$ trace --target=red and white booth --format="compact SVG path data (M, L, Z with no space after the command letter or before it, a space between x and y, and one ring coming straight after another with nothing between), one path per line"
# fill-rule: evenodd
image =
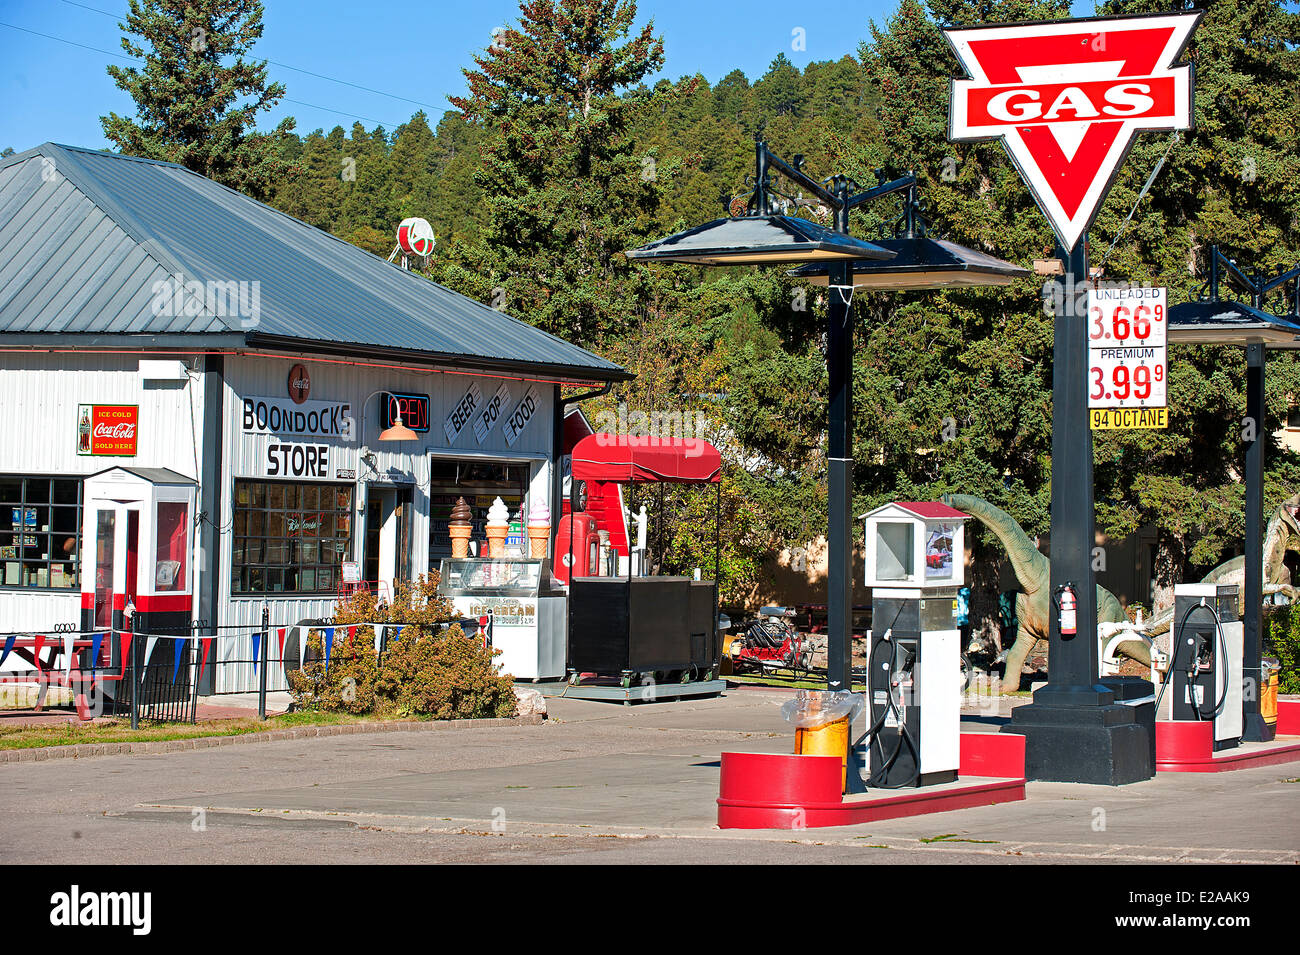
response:
M193 562L196 486L193 480L166 468L115 467L86 478L84 484L81 630L130 630L137 633L172 633L189 631L193 610L194 572ZM120 641L108 639L109 666L119 665Z

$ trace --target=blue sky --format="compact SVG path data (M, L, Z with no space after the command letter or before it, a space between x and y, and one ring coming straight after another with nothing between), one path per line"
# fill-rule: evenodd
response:
M447 107L446 96L463 91L461 67L490 42L493 28L517 19L518 0L447 0L368 2L357 0L266 0L265 31L253 54L273 62L269 75L287 86L287 98L263 126L270 127L284 115L296 116L298 133L361 121L369 128L381 122L390 130L422 107L436 120ZM0 0L0 146L23 150L46 141L106 149L98 117L111 111L133 114L133 105L105 73L107 63L127 63L107 53L120 53L117 19L125 13L127 0ZM806 5L774 0L640 0L638 24L652 17L666 44L667 77L700 72L713 82L737 66L753 79L782 51L798 66L855 52L872 19L883 21L895 7L898 0L814 0ZM404 98L360 90L286 68L295 67ZM804 29L805 49L793 49L794 29ZM1087 14L1093 5L1078 3L1076 13Z

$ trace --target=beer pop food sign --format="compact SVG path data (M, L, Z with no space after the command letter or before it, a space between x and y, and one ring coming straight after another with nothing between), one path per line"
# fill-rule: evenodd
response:
M1148 16L1086 19L945 30L957 58L973 79L952 81L949 140L968 141L1000 138L1066 251L1073 249L1088 228L1137 132L1191 128L1192 67L1175 65L1200 17L1200 12Z

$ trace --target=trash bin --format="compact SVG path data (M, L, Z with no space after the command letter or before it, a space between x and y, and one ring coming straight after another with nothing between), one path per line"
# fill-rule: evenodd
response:
M863 706L863 696L845 691L830 692L801 690L782 706L782 716L795 726L795 755L827 755L840 757L842 764L842 792L847 784L848 754L852 721L860 712Z
M1261 662L1262 666L1262 685L1260 695L1259 710L1264 723L1275 734L1278 715L1278 701L1280 666L1280 661L1272 658L1263 658Z

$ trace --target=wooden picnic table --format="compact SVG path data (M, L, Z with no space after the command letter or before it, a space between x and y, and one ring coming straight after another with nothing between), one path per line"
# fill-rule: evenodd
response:
M63 633L47 636L21 636L15 639L10 652L35 667L40 675L38 696L34 712L42 712L51 683L74 689L74 704L78 717L85 722L91 720L93 715L86 697L86 689L95 679L94 662L88 672L82 669L79 663L79 652L93 648L93 638L78 636L73 639L71 648L72 658L71 665L56 666L59 657L68 652L68 641ZM106 675L99 679L120 679L115 675Z

